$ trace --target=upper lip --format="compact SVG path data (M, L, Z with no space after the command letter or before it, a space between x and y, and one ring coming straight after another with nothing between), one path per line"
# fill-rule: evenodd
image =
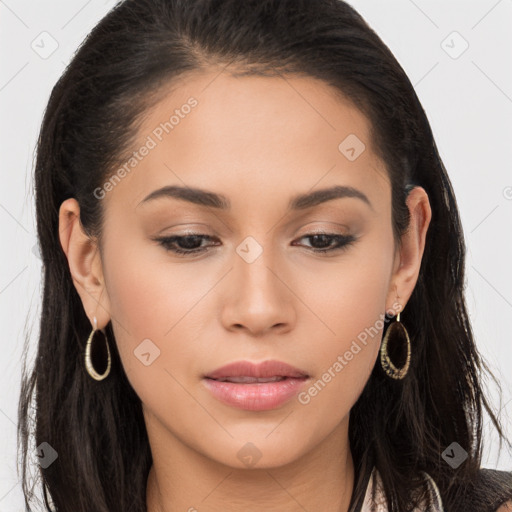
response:
M217 379L221 379L229 377L241 377L245 376L259 378L264 378L277 376L288 377L308 377L307 373L284 362L275 360L269 360L259 363L254 363L250 361L237 361L223 366L205 375L206 378Z

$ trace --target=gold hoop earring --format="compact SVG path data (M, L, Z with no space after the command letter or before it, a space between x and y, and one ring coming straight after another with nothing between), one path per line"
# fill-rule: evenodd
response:
M85 366L87 371L92 378L98 381L105 379L109 375L111 367L111 357L108 340L107 336L103 329L97 330L97 320L94 316L94 327L88 338L86 346L85 355ZM92 341L94 337L97 332L101 332L105 339L106 348L108 361L107 362L107 367L104 373L100 374L96 371L92 363L91 354L91 349Z
M392 378L398 380L403 379L407 373L410 365L411 353L411 344L408 332L404 325L400 321L400 312L398 312L396 321L389 326L383 339L380 350L380 357L381 365L386 374ZM389 357L387 347L388 347L388 343L392 330L396 330L401 331L406 340L407 346L407 354L404 366L400 369L395 366Z

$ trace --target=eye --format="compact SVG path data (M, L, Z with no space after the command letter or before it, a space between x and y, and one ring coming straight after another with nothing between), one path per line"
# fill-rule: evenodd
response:
M321 233L313 233L302 236L299 240L306 238L311 240L312 244L321 247L312 247L312 252L324 253L347 249L356 239L353 235L343 235L331 233Z
M184 236L175 236L156 238L155 240L167 250L181 255L200 253L204 252L208 249L201 245L202 241L207 239L212 240L211 236L203 234L188 234ZM177 246L179 243L182 247Z
M168 251L173 252L174 254L183 256L207 252L212 245L203 246L202 242L206 240L214 240L214 238L205 234L194 233L180 236L177 235L153 239L156 241ZM311 245L305 247L310 247L312 252L321 253L333 252L347 249L356 239L354 236L319 232L304 235L297 240L310 239Z

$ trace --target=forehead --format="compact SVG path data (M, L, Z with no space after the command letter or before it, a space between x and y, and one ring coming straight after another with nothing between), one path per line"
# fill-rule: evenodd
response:
M107 196L107 202L115 195L134 207L153 189L171 184L212 189L236 196L237 192L251 190L270 199L279 191L288 191L286 199L294 193L310 189L321 180L320 185L341 184L363 187L386 187L387 179L383 164L373 152L370 137L370 122L355 106L336 89L315 78L285 75L274 77L249 76L235 77L223 72L214 71L182 76L160 92L160 98L146 113L138 129L132 157L125 160L123 178Z

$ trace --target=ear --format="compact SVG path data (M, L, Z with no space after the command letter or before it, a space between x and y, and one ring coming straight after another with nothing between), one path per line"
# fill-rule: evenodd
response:
M70 198L62 203L59 210L59 236L61 245L67 258L74 285L81 299L85 311L94 327L93 317L96 316L98 329L104 328L110 320L110 304L103 277L103 271L99 248L96 241L86 234L80 221L80 208L76 199Z
M425 245L426 236L432 214L428 197L424 189L418 186L410 191L406 201L410 214L410 221L407 231L403 234L395 256L394 267L386 303L386 311L391 310L399 311L403 310L413 292L418 278ZM397 302L401 307L397 310Z

